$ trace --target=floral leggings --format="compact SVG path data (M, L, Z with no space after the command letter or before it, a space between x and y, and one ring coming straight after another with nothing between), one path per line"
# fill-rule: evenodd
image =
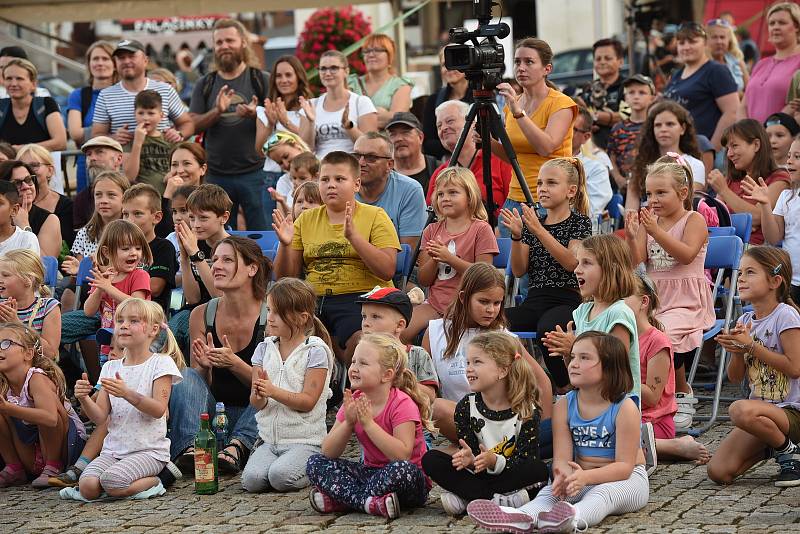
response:
M397 494L401 507L405 509L423 506L426 502L430 487L427 478L420 467L408 461L393 461L382 467L369 467L359 462L341 459L331 459L316 453L307 461L307 474L311 484L336 501L356 510L363 510L368 497L384 495L393 492Z

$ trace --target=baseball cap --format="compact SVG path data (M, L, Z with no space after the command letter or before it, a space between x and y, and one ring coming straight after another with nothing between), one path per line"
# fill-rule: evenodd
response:
M136 40L121 40L117 45L112 55L116 55L120 51L124 51L133 52L140 51L144 52L145 48L143 44Z
M629 77L623 83L623 88L632 83L636 83L648 86L652 94L655 95L656 93L655 86L653 80L649 77L639 73Z
M98 136L91 139L85 143L81 146L81 150L85 153L87 149L94 147L107 147L122 153L123 149L119 142L109 137L105 136Z
M403 124L416 129L422 132L422 126L419 120L413 113L409 112L396 112L392 117L388 123L386 124L385 128L388 129L395 125L399 124Z
M769 116L764 123L765 128L769 126L778 125L778 124L784 126L789 131L791 136L793 137L800 133L800 126L791 115L782 112L778 112Z
M377 285L373 290L365 294L359 296L356 300L357 303L364 304L376 304L390 306L399 312L405 319L407 324L409 323L412 315L412 306L409 297L402 291L396 288L384 288Z

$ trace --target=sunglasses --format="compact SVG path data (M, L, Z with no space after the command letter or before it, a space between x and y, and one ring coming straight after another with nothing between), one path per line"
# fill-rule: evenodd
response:
M268 140L264 146L264 150L267 152L280 144L286 143L291 144L296 144L296 139L291 133L285 132L280 131L273 134Z
M32 175L28 175L28 176L20 180L12 180L10 181L17 187L18 191L23 185L28 186L33 186L36 182L36 177Z
M722 26L728 28L732 28L732 25L727 21L723 19L719 18L715 18L710 20L706 22L706 26L710 27L715 26Z
M381 159L391 160L393 158L389 156L384 156L372 154L366 154L354 152L355 153L350 154L360 161L363 158L366 162L370 164L374 164Z
M0 340L0 351L4 352L10 349L12 345L15 345L24 348L24 345L20 343L10 339L2 339L4 340Z

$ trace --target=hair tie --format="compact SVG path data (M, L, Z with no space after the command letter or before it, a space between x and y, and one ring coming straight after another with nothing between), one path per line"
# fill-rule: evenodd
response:
M517 352L514 356L514 360L519 360L521 357L522 356L518 353Z

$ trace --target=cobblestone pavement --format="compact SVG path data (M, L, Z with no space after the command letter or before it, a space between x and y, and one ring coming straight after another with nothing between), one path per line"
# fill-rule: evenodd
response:
M221 492L213 496L194 495L191 480L181 479L165 496L147 501L123 501L88 504L60 501L55 489L39 490L20 488L0 491L0 532L17 533L82 533L139 532L176 534L180 532L205 533L246 532L250 533L361 532L380 532L403 534L480 532L468 518L453 519L445 515L438 500L439 488L432 490L427 507L403 514L401 518L391 521L358 513L322 516L309 509L307 490L288 494L247 494L241 489L238 477L221 480ZM699 532L732 533L796 532L800 530L800 488L779 489L772 485L772 477L777 473L777 465L771 461L760 465L730 487L719 487L707 479L705 467L686 464L660 465L651 481L650 503L639 513L609 518L592 532L622 533L637 532ZM700 439L713 451L730 428L728 424L718 424Z

